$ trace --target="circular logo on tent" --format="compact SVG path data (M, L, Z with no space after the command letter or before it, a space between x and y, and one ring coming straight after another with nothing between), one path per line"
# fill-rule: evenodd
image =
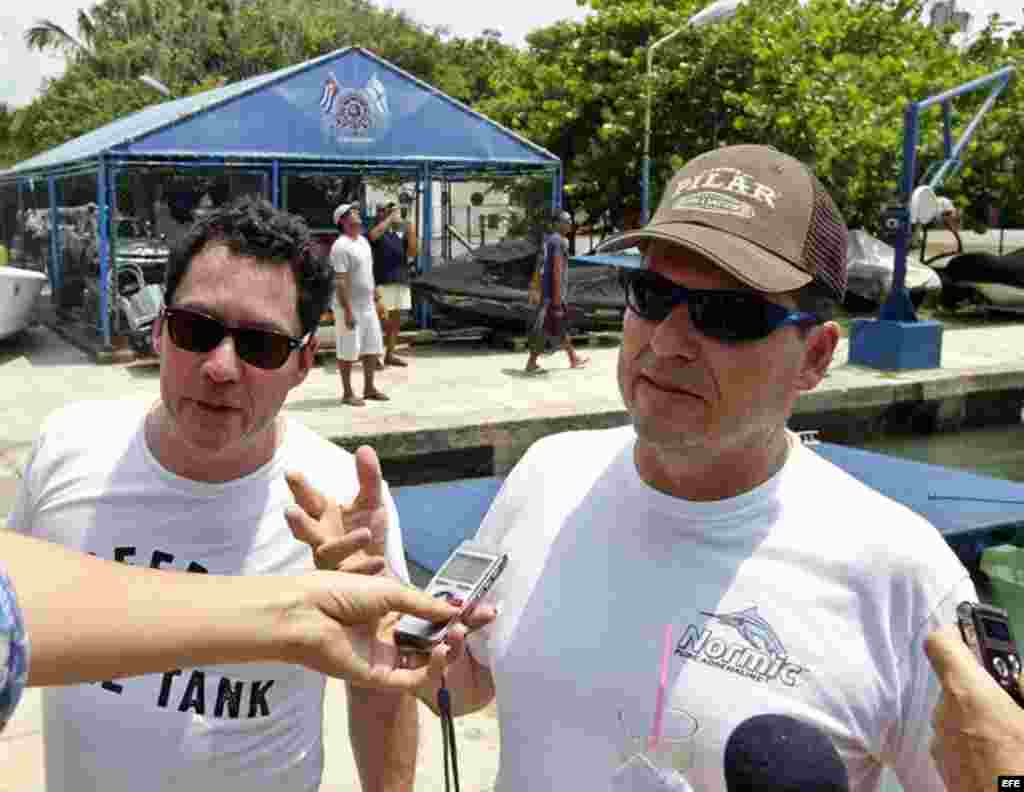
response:
M340 94L337 107L336 122L339 132L346 133L356 136L365 136L373 126L373 121L369 99L360 91L348 91Z
M363 88L342 87L333 75L328 75L321 90L320 105L325 132L333 137L338 143L353 142L366 143L373 139L371 135L384 133L390 125L390 110L387 95L383 84L374 73Z

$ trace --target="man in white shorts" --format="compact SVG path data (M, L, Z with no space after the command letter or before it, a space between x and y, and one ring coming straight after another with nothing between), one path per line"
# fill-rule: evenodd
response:
M387 401L388 397L374 386L374 377L377 357L384 352L382 331L376 308L372 253L369 242L361 233L362 225L358 203L343 203L336 208L333 218L341 233L330 250L330 263L335 272L333 303L336 333L336 350L343 393L342 403L352 406L365 406L365 399ZM364 377L363 397L358 397L353 390L351 379L352 365L358 360L362 361Z

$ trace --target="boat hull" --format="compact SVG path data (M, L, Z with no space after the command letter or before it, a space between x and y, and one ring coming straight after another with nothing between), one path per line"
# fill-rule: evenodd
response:
M832 444L815 442L811 447L826 459L862 482L919 514L933 524L969 571L979 573L982 552L989 546L1004 543L1024 521L1024 483L989 477L941 466L902 459L886 454ZM403 529L406 552L415 563L431 572L436 571L457 544L473 537L503 482L503 477L486 477L449 482L395 487L392 491L400 514L426 515L414 525Z
M34 321L34 311L36 302L47 280L46 276L42 273L8 265L0 268L0 339L7 338L23 331Z

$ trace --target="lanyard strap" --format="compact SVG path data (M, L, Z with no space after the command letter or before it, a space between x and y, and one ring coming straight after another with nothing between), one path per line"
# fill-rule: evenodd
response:
M454 781L454 792L460 792L455 734L453 718L451 712L450 695L443 678L438 693L437 701L440 717L442 732L445 784L445 792L450 792L449 756L451 768L451 777Z

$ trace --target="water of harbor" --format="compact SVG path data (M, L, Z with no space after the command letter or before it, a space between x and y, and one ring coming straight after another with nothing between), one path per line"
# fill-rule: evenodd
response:
M960 431L919 435L891 435L860 444L859 447L915 461L961 469L983 475L1024 482L1024 424L966 429Z

